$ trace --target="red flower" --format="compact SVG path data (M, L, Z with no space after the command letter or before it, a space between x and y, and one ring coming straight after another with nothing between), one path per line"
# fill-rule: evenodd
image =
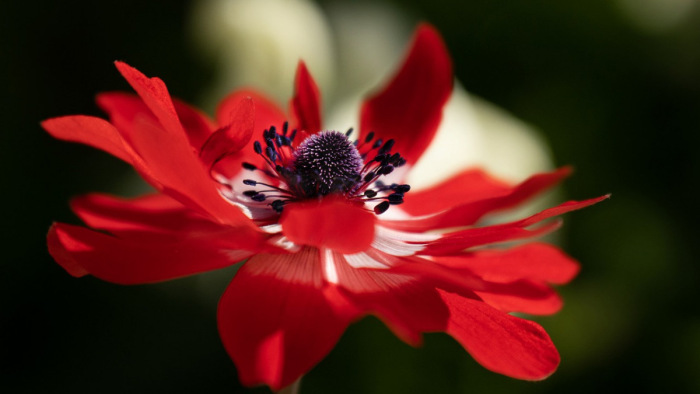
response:
M560 357L545 331L537 324L507 313L551 314L561 308L561 300L548 284L564 284L577 274L578 264L551 245L533 242L505 249L483 248L494 243L534 237L557 229L561 221L541 221L600 201L604 198L568 202L515 222L485 226L476 225L482 217L514 206L569 176L569 168L538 174L515 186L494 179L478 169L467 170L429 189L415 191L400 182L432 140L453 83L449 56L438 34L430 26L420 26L401 70L385 88L364 103L360 116L359 143L353 144L344 133L323 131L318 89L303 63L299 66L288 126L283 111L254 91L238 91L222 100L214 121L184 103L171 99L161 79L149 78L122 62L115 65L138 94L108 93L98 95L97 104L109 114L109 121L89 116L68 116L46 120L42 126L54 137L95 146L131 164L158 192L131 200L93 193L73 200L72 209L91 228L55 223L48 233L48 248L54 259L75 277L89 274L111 282L126 284L162 281L228 266L247 259L220 300L218 315L220 335L245 385L264 383L279 390L313 368L333 347L349 323L369 313L378 316L404 341L418 346L423 332L443 331L456 338L477 361L490 370L520 379L541 380L555 371Z

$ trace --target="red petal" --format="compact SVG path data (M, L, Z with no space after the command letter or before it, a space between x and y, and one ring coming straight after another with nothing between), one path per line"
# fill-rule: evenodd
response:
M460 204L465 204L484 199L505 195L511 190L512 186L491 176L481 169L468 169L434 186L419 190L412 190L406 194L401 209L412 215L417 216L435 213Z
M285 120L285 114L279 107L266 97L252 90L238 90L230 94L219 103L216 112L216 117L220 127L230 124L233 114L238 111L241 102L250 98L253 102L255 110L255 127L261 134L264 129L274 125L279 128Z
M134 125L134 132L132 139L133 148L143 159L147 171L144 175L148 179L155 179L160 190L194 210L206 214L216 221L232 225L244 225L254 229L253 223L236 207L228 202L219 194L218 185L211 177L187 141L156 125L148 123L146 119L138 119Z
M217 172L229 178L234 178L237 173L241 171L241 162L248 162L258 166L258 168L265 168L267 163L258 155L254 153L252 145L253 140L259 139L263 130L273 125L278 128L281 128L285 120L285 114L280 108L269 99L252 90L239 90L232 93L222 100L217 109L216 114L217 120L221 126L225 126L231 123L231 119L240 108L243 102L252 98L254 109L254 129L252 138L249 141L248 146L243 147L237 154L227 155L220 159L215 168Z
M454 254L472 247L541 236L556 230L561 227L562 221L560 219L542 225L533 229L526 229L513 223L484 227L472 228L448 234L444 237L427 245L421 254L437 256L442 255Z
M128 143L133 133L133 125L136 118L147 118L157 120L150 109L140 97L131 93L117 92L98 93L97 100L98 105L109 115L111 123L117 127ZM174 99L173 104L179 119L193 148L199 149L210 135L217 129L216 125L207 115L179 100Z
M322 126L320 105L320 94L317 86L309 72L304 62L300 60L297 70L295 81L295 95L290 102L292 111L297 121L296 127L301 131L305 131L309 134L314 134L320 131Z
M54 137L59 139L81 143L100 149L117 157L131 164L133 156L133 151L125 144L123 139L118 130L111 124L105 120L100 118L89 116L78 115L76 116L67 116L49 119L42 122L42 127Z
M219 332L226 349L237 366L241 382L246 385L267 384L275 391L290 384L307 372L330 352L351 320L356 316L356 311L333 298L327 297L324 291L318 250L307 248L298 253L278 255L258 255L252 258L240 269L220 300L218 311Z
M205 114L199 110L179 100L173 100L174 105L180 122L184 128L191 145L194 149L199 149L217 128L216 124Z
M178 202L163 194L156 194L130 199L119 198L101 194L91 194L74 199L71 205L76 214L90 226L96 229L107 231L114 236L105 239L111 239L115 242L133 243L141 245L151 245L157 249L180 243L184 245L202 243L192 248L196 249L207 248L216 253L227 255L232 262L252 254L244 251L279 251L267 243L267 236L258 231L243 227L221 226L188 209ZM202 253L203 259L211 252ZM199 259L195 257L193 264Z
M579 270L579 264L554 246L542 243L529 243L507 250L485 250L458 256L443 256L434 258L437 262L451 266L468 269L486 280L505 283L521 279L527 279L544 283L565 284L574 278Z
M285 236L298 245L307 245L321 248L325 247L343 253L355 253L368 249L374 238L375 215L362 207L340 198L326 197L319 201L313 201L292 203L285 206L280 221Z
M150 183L157 188L162 189L160 182L152 176L147 166L131 145L130 138L132 134L131 129L126 134L119 126L111 124L103 119L89 116L78 115L76 116L68 116L50 119L42 122L42 126L54 137L65 140L82 143L101 149L129 163Z
M549 208L516 223L521 226L529 226L546 219L590 206L609 198L611 194L607 194L599 197L581 201L571 201L565 202L555 207Z
M547 291L548 295L544 297L533 299L504 294L498 294L479 292L475 292L485 303L505 313L516 312L534 315L548 315L556 313L561 309L563 302L557 293L553 290L549 288L543 287L543 290Z
M440 256L432 258L437 264L414 264L413 269L417 272L424 271L423 276L437 276L441 281L457 285L457 289L438 284L441 288L462 294L458 289L461 286L470 289L486 303L502 311L543 315L555 313L562 307L561 298L544 282L565 283L574 277L578 271L578 264L550 245L538 243L531 243L505 251L495 250L488 250L454 256ZM449 268L443 273L434 271L441 266ZM481 276L481 283L475 283L474 275ZM401 266L395 270L401 270Z
M213 222L191 210L166 195L160 194L149 195L132 199L119 198L101 194L91 194L74 199L71 205L76 214L91 227L107 231L121 239L129 239L142 242L174 242L184 238L190 238L193 242L199 239L219 248L254 250L265 250L271 247L266 244L267 236L256 229L252 229L246 226L223 226Z
M143 159L143 163L134 167L157 188L194 210L207 214L215 220L224 223L235 225L244 225L254 229L254 224L235 206L227 202L219 193L217 184L213 181L192 147L180 123L164 83L159 78L147 78L137 70L121 62L116 62L117 68L137 92L153 115L144 111L140 104L123 96L118 96L117 109L120 127L124 127L124 134L134 151ZM157 119L159 124L154 123L153 114ZM103 96L102 104L106 103Z
M518 278L507 282L497 282L488 280L479 277L469 270L461 267L449 267L419 258L405 258L402 264L398 264L391 268L390 272L418 277L428 280L432 283L432 287L436 287L468 297L473 297L475 291L479 291L528 299L539 300L551 297L551 289L547 286Z
M111 122L120 132L126 141L130 142L133 133L132 126L136 117L150 117L156 119L141 98L134 94L121 92L108 92L98 94L96 99L98 106L108 114Z
M53 258L72 275L79 276L90 274L107 281L122 284L135 284L161 281L216 269L231 265L249 256L252 252L225 249L215 245L220 241L217 234L213 237L192 237L182 236L169 242L164 242L161 238L146 237L147 233L133 239L122 239L85 228L56 222L49 231L47 239L49 251ZM245 240L240 239L238 243L245 245ZM229 237L234 235L226 232Z
M601 197L580 201L569 201L552 208L547 209L529 217L518 221L503 224L484 227L471 228L446 234L441 238L428 244L421 254L430 255L441 255L452 254L474 246L538 236L542 235L557 229L561 224L560 220L542 225L533 229L526 228L549 218L575 210L581 209L607 199L609 194ZM384 225L390 222L383 222Z
M254 132L255 122L255 111L253 102L251 98L243 98L235 108L231 108L230 117L226 125L211 135L202 146L200 152L200 157L206 166L209 167L226 155L236 153L245 147L249 143Z
M185 133L177 115L175 108L169 93L163 81L157 77L149 78L134 68L122 62L118 61L114 63L122 75L137 93L165 129L169 131L173 138L181 139L185 137Z
M495 211L510 208L551 187L570 175L571 169L566 166L554 172L537 174L532 176L515 187L509 189L497 191L496 186L488 192L500 192L500 195L495 193L485 198L471 198L469 191L472 187L465 183L466 179L460 174L433 188L413 194L408 192L406 199L407 206L401 206L413 215L423 215L435 212L440 212L425 218L406 221L402 228L416 230L464 226L473 224L486 214Z
M541 380L552 374L559 364L560 358L551 340L542 327L533 322L515 317L499 311L479 301L462 297L455 294L441 291L441 295L450 310L450 320L446 331L463 345L475 360L488 369L515 378L529 380Z
M71 201L71 208L86 224L93 228L110 231L127 230L153 230L160 229L170 232L175 231L181 225L177 224L188 214L193 212L184 207L181 203L163 194L158 193L131 199L126 199L100 194L91 194L78 197Z
M443 41L433 27L421 24L416 33L410 51L399 72L382 91L368 99L362 106L360 126L361 132L361 141L371 130L384 140L395 139L394 151L398 152L410 163L415 163L433 139L441 118L443 108L452 91L453 79L451 62Z
M422 333L432 331L444 331L448 317L448 312L433 285L422 278L401 274L396 274L387 270L363 269L357 269L349 266L341 254L333 253L339 289L363 312L373 314L380 318L396 335L409 344L416 346L422 344Z

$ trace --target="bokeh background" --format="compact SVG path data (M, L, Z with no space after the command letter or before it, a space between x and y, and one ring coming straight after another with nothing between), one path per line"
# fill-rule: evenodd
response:
M558 315L536 319L548 330L563 357L561 367L549 380L536 383L518 381L483 370L447 335L430 334L418 350L402 343L373 317L351 326L332 353L303 380L302 393L507 393L674 392L700 392L700 280L696 193L700 161L700 2L692 0L415 0L385 3L411 27L420 19L434 24L444 36L454 60L456 76L468 91L497 105L537 129L550 146L556 165L573 164L577 173L562 186L562 197L583 199L612 191L612 200L567 216L558 242L582 263L581 275L561 291L567 303ZM37 0L0 2L0 78L2 89L0 146L2 259L0 265L0 390L7 393L236 392L267 393L267 388L244 389L238 384L234 367L219 342L215 319L216 298L236 269L154 285L121 287L88 277L76 280L64 272L47 254L44 237L51 221L78 222L66 205L70 197L93 190L130 195L142 188L128 166L98 151L52 139L38 127L41 119L66 114L100 114L92 100L98 91L129 89L111 64L116 59L124 59L147 74L164 78L173 95L206 107L211 101L212 84L222 72L219 64L201 50L201 39L193 30L194 1L59 1ZM338 1L318 1L319 13L331 13Z

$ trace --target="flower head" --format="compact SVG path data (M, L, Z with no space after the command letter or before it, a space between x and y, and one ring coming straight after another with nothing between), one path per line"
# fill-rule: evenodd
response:
M73 200L72 209L90 228L56 223L48 233L49 252L72 276L92 275L108 281L127 284L162 281L228 266L247 259L219 301L218 316L220 336L245 385L266 384L276 389L286 386L308 371L332 349L349 323L371 313L382 319L402 340L417 346L424 332L444 331L452 336L485 368L516 378L533 380L545 378L556 369L560 356L541 326L507 313L551 314L560 309L561 301L549 284L567 283L578 272L578 265L553 246L537 242L501 249L486 246L545 234L558 228L560 221L542 221L602 201L606 196L583 201L570 201L514 222L480 226L480 219L512 207L563 180L571 171L567 168L535 175L515 186L502 182L477 169L466 170L427 189L417 190L402 182L433 138L452 87L451 63L443 42L432 26L419 26L404 63L391 81L362 104L358 133L323 130L319 90L303 63L299 64L289 116L270 101L254 91L236 91L222 101L213 120L185 104L171 98L160 78L148 78L122 61L115 65L138 94L108 93L98 95L98 104L109 114L109 121L89 116L67 116L43 121L44 128L55 137L100 148L132 165L157 191L131 200L93 193Z

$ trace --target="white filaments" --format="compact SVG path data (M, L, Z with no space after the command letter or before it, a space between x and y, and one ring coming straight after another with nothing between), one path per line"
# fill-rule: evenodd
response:
M327 281L334 284L338 284L339 280L335 261L332 250L328 248L322 249L323 263L323 267L324 275Z

